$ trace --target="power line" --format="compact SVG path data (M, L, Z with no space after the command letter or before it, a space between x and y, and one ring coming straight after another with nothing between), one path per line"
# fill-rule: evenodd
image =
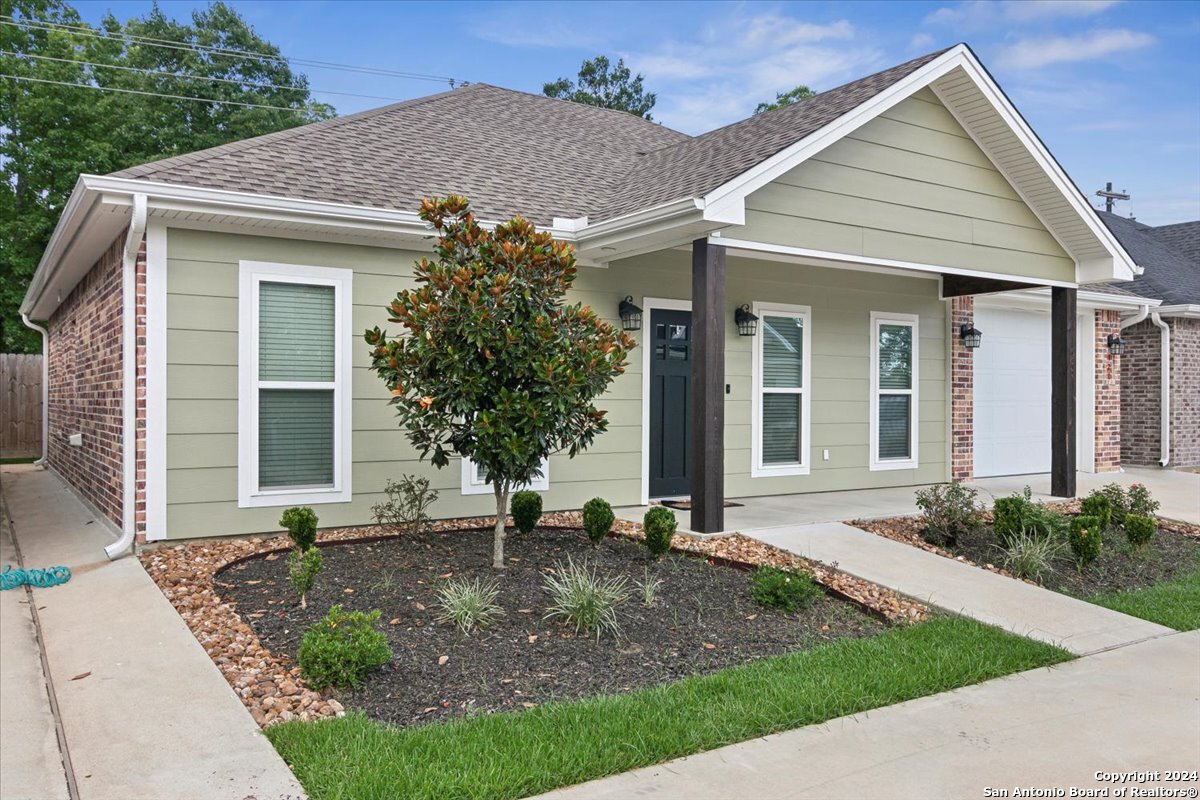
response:
M89 27L29 20L17 20L13 18L0 19L0 24L21 28L28 27L48 31L64 30L86 38L103 39L123 38L132 42L152 46L183 51L232 57L237 56L246 56L274 63L294 64L390 77L429 81L453 85L463 82L453 77L358 66L338 63L271 55L236 49L196 45L120 32L102 34Z
M21 58L29 58L49 61L120 70L143 74L231 84L255 88L276 89L291 91L306 91L315 93L332 94L358 98L392 101L398 101L402 98L352 93L332 90L325 90L274 84L254 83L232 79L197 75L184 75L176 73L121 65L107 64L64 58L31 54L23 54L11 51L0 50L0 55L9 55Z
M109 87L78 83L4 74L0 74L0 78L6 78L22 81L104 91L181 100L188 100L213 104L222 104L253 108L299 112L303 109L226 100L169 94L113 87Z

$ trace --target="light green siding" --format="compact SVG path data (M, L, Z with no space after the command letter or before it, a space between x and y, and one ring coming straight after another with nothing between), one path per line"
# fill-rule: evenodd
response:
M729 257L728 266L726 453L726 495L731 497L911 484L945 480L945 310L932 280ZM323 526L366 523L387 479L407 473L428 476L441 495L434 513L442 517L490 513L491 495L460 495L458 463L439 471L417 460L395 420L383 386L367 368L370 353L358 336L374 324L387 325L382 305L399 289L408 286L415 253L347 245L169 229L167 269L167 536L181 538L277 530L280 508L237 508L238 410L238 261L250 260L354 269L352 503L316 505ZM732 319L735 306L758 300L812 306L812 382L811 475L754 479L750 477L751 339L738 336ZM920 314L920 466L916 471L868 471L870 311ZM633 352L629 367L599 404L609 412L610 429L576 459L552 456L546 510L577 508L597 494L620 506L640 503L642 479L642 350ZM690 253L667 251L614 263L607 269L581 268L571 299L590 305L614 323L619 300L629 293L641 305L646 297L689 299ZM830 448L830 460L821 460L821 449Z
M1007 181L931 91L925 88L747 198L745 225L727 230L727 236L753 241L936 266L971 269L1042 280L1075 281L1074 263Z

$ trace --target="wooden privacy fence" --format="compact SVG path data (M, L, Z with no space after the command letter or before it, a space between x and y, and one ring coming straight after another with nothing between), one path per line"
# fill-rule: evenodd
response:
M0 458L40 457L42 436L42 355L0 353Z

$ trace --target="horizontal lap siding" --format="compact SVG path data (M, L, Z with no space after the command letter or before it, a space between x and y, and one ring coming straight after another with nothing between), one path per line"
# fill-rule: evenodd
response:
M746 226L727 231L732 237L797 247L955 268L968 268L1045 280L1075 280L1072 260L996 168L930 91L924 89L747 198Z

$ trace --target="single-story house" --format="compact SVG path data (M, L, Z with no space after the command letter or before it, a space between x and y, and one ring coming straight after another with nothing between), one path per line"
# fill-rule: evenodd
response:
M156 540L275 531L282 506L312 505L325 526L368 523L388 477L427 474L440 493L438 516L485 514L493 509L489 488L469 462L441 471L419 461L393 417L384 385L371 372L362 330L386 322L385 304L411 281L411 264L430 250L431 231L415 214L422 196L464 193L485 225L520 214L575 246L582 266L571 296L616 322L622 305L641 345L602 402L612 425L584 454L552 454L542 483L546 509L575 509L597 494L620 506L690 494L693 531L722 531L724 498L927 484L995 470L1050 470L1055 494L1073 496L1076 468L1114 470L1119 460L1120 359L1106 344L1136 297L1079 286L1134 280L1141 271L970 49L958 44L776 110L694 137L627 114L479 84L100 176L81 175L24 301L24 316L45 321L49 376L48 463L124 533L110 555L137 539Z

